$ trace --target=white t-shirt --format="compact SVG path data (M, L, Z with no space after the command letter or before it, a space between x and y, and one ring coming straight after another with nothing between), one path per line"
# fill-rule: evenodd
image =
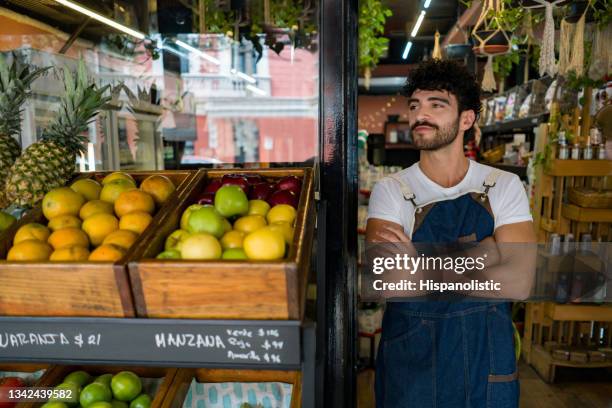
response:
M414 194L417 205L422 205L433 201L447 198L451 199L472 191L484 191L483 183L489 174L497 169L469 160L470 164L466 175L461 182L452 187L446 188L441 186L430 179L422 172L418 163L397 173L400 177L411 189ZM517 175L500 170L495 186L490 189L488 194L492 211L494 215L494 229L504 225L528 221L532 221L528 199L522 183ZM397 181L387 177L376 183L370 196L368 212L368 218L376 218L396 223L403 226L405 233L411 238L414 215L414 207L411 202L404 199Z

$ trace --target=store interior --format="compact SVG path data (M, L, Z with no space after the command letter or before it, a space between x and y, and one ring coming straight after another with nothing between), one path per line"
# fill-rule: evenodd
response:
M361 299L369 197L377 181L418 162L403 88L412 69L427 59L452 59L466 66L482 85L482 107L474 136L464 140L465 157L519 176L529 200L537 241L545 248L604 248L612 239L612 8L610 1L480 0L244 0L0 0L0 408L213 408L374 407L374 375L385 304ZM612 249L588 265L598 271L594 278L569 271L559 281L538 283L557 296L512 303L512 319L519 372L521 408L612 408ZM581 292L583 279L594 279L598 289L587 296ZM539 265L555 264L554 252L541 255Z

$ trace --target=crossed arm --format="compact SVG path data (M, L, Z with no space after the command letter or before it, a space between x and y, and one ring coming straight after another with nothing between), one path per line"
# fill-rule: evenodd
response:
M474 256L479 256L485 248L488 255L485 270L458 274L453 271L442 272L443 276L438 280L446 282L467 282L472 279L485 280L491 279L500 283L501 288L500 292L476 293L468 293L472 296L482 296L516 300L523 300L528 297L532 287L535 270L537 252L535 243L536 239L532 221L504 225L496 229L493 237L487 237L472 251ZM398 248L409 251L412 246L401 225L381 219L368 219L366 230L366 242L371 243L390 243L399 244ZM427 272L418 271L412 279L425 278ZM425 293L411 293L410 296L417 296Z

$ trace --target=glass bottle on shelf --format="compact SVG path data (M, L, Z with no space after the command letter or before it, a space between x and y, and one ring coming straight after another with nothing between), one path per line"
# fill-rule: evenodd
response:
M559 131L558 136L558 147L557 158L561 160L567 160L569 155L569 154L566 137L564 131Z

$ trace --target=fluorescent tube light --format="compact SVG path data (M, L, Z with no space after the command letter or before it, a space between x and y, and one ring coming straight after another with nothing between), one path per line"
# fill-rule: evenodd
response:
M247 85L246 88L247 89L252 92L262 96L266 96L267 95L265 91L252 85Z
M217 65L221 64L219 60L217 58L213 57L190 45L180 40L175 40L175 44L191 52L196 54L202 58L208 61Z
M141 40L145 39L146 35L142 33L125 26L114 21L82 6L69 0L54 0L58 3L98 21L116 29L124 33Z
M426 12L425 10L422 10L411 33L411 37L413 37L414 38L418 32L423 21L425 16Z
M402 59L407 59L409 53L412 47L413 43L410 41L408 41L406 45L402 55Z
M428 9L431 4L432 0L426 0L423 7L425 8L423 9Z

